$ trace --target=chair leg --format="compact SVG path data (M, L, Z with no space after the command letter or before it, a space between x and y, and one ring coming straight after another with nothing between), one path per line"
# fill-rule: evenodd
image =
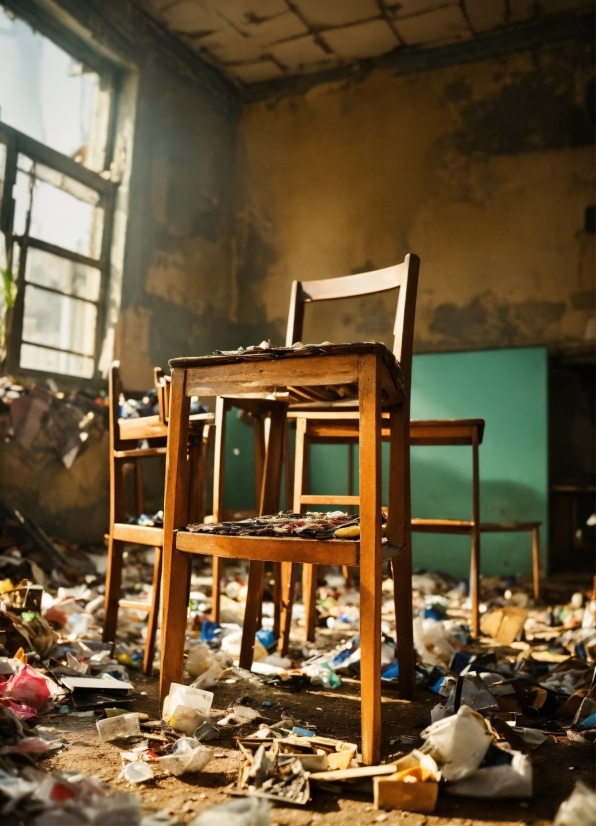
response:
M225 447L226 417L229 407L228 400L218 397L216 401L215 420L215 429L213 483L213 517L215 522L223 521L224 516L225 463ZM212 562L212 616L214 621L220 622L221 582L224 574L224 558L214 556Z
M239 662L240 667L250 671L253 661L254 654L255 636L258 629L259 614L262 598L264 571L264 562L251 560L249 566L248 589Z
M533 575L533 584L534 600L539 601L541 596L540 589L540 542L539 527L534 527L532 530L532 553Z
M185 394L185 382L184 371L172 369L169 430L168 437L164 510L163 587L163 614L161 648L160 697L161 703L169 691L171 682L181 682L188 606L188 601L180 596L187 594L190 586L191 556L176 549L176 528L187 523L188 515L188 466L187 459L189 399Z
M121 588L123 557L124 546L122 542L115 540L110 536L108 547L106 579L105 590L103 631L102 638L104 642L115 642L119 603L121 593Z
M472 616L472 636L478 637L480 632L480 511L479 464L479 453L478 430L474 427L472 435L472 518L471 545L470 592Z
M162 561L163 554L161 547L155 546L155 552L152 597L147 626L147 635L144 652L143 665L143 674L150 676L152 671L155 647L155 641L159 617L161 589Z
M293 500L293 475L292 458L290 444L290 438L289 427L287 427L284 443L284 469L285 491L285 506L286 510L290 510L292 508Z
M125 487L124 474L125 462L115 458L113 454L114 444L114 438L113 425L111 425L110 434L110 521L104 606L104 621L102 638L104 642L115 642L119 602L121 594L123 543L113 538L114 527L115 523L124 521L126 507L125 502Z
M387 537L390 544L401 550L392 559L392 568L396 625L397 653L399 672L399 689L401 699L412 699L414 695L415 679L412 606L412 559L410 482L409 407L405 402L401 409L390 413L390 451Z
M301 510L301 495L308 492L309 470L309 443L307 437L307 420L303 418L297 418L296 426L293 511L299 514ZM305 611L306 639L310 642L315 642L316 614L316 589L317 575L316 566L305 563L302 567L302 586L303 602Z
M480 633L480 534L478 530L472 530L471 539L470 589L471 611L472 637L478 637Z
M211 614L213 621L220 623L221 607L221 588L223 572L223 559L220 557L213 556L212 561L212 607Z
M295 576L296 566L291 563L281 563L281 607L280 630L278 648L279 653L283 656L287 654L289 646L291 626L292 608L294 602L295 580Z
M255 480L255 488L257 501L257 505L262 492L263 479L265 466L266 449L265 428L265 423L262 415L252 414L252 420L254 435L254 458Z
M317 566L310 564L304 564L302 570L302 580L303 602L305 610L306 638L309 642L315 642L316 624L316 602Z
M273 561L272 565L274 582L273 595L274 609L273 634L278 640L280 637L282 606L283 579L282 570L282 563ZM262 616L261 623L262 625Z
M144 501L143 485L140 459L136 459L133 464L134 472L135 502L136 515L139 516L143 514L145 506Z
M361 602L360 625L361 649L361 691L362 755L364 765L374 765L380 763L381 751L381 622L382 576L381 485L381 438L380 369L376 355L360 357L359 384L360 410L360 490L361 494L360 517L361 525L360 548L360 582Z
M279 509L280 487L282 471L287 407L283 402L272 404L269 437L267 441L261 494L258 508L261 515L275 512ZM254 650L254 640L261 611L264 574L264 562L251 560L249 568L248 590L240 658L240 666L250 671Z

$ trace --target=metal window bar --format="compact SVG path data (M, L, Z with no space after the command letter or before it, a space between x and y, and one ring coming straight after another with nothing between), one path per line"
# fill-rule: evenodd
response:
M77 384L96 383L98 378L98 362L102 343L105 332L107 287L109 275L109 260L115 197L117 184L0 121L0 142L6 145L6 154L3 191L0 206L0 230L4 233L7 244L7 262L9 270L13 272L13 256L16 243L19 248L19 263L17 275L17 293L14 305L10 313L6 345L6 370L14 374L24 373L48 377L53 373L28 369L24 371L20 366L22 343L62 352L59 348L22 339L25 305L25 288L29 283L36 288L60 294L70 299L86 301L95 305L97 309L94 352L92 356L71 350L63 351L76 356L93 357L94 375L89 379L76 377ZM36 163L58 172L98 193L99 199L97 205L104 210L100 255L98 259L83 255L29 235L31 205L30 201L25 233L17 236L13 231L14 225L15 201L12 196L17 174L19 154L25 156L34 162L31 170L20 170L34 179ZM39 249L59 257L98 269L100 273L99 293L97 300L85 299L70 293L36 284L25 278L28 248ZM60 375L61 380L69 377Z

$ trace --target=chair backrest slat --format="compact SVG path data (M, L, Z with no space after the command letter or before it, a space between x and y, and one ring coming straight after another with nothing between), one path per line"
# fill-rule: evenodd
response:
M321 280L303 281L294 281L292 285L286 340L287 347L302 339L305 305L310 302L342 299L375 294L399 288L394 329L394 341L393 352L400 363L408 386L410 382L413 345L413 337L418 275L420 261L416 255L408 254L403 263L375 271L353 275Z

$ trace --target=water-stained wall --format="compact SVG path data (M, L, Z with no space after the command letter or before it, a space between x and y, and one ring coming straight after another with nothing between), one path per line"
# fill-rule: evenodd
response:
M585 231L585 211L594 201L593 57L589 45L568 43L481 61L402 76L379 70L360 81L343 81L316 86L308 91L244 106L239 168L245 204L242 219L250 255L244 256L244 289L264 311L277 341L283 339L291 279L327 277L387 266L413 250L422 258L415 345L418 352L538 344L574 344L594 335L594 235ZM389 337L394 299L387 296L333 309L315 306L304 338L310 340Z
M121 310L115 348L122 365L124 385L139 390L151 386L153 365L167 366L168 359L179 355L209 352L219 339L231 347L236 339L228 332L234 321L230 314L235 150L239 107L225 112L191 81L166 72L156 59L148 56L140 72Z

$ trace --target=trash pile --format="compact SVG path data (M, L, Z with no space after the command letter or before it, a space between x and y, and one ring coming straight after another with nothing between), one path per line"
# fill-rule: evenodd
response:
M468 622L470 605L466 584L440 574L422 573L413 577L415 617L416 682L438 696L429 723L410 754L394 763L362 768L354 745L349 761L340 767L334 762L339 752L350 747L302 728L293 720L262 726L254 735L237 742L245 760L235 790L274 799L288 797L295 803L307 801L306 783L334 792L368 789L378 808L397 808L424 813L434 811L440 789L450 795L484 798L532 798L532 752L550 740L596 743L596 595L574 594L569 604L536 611L525 588L512 579L483 579L482 638L472 639ZM350 638L325 650L303 647L300 660L278 657L267 610L255 641L255 658L252 675L245 672L239 677L296 691L306 686L340 687L343 677L358 677L360 664L358 592L337 572L328 572L317 596L318 627ZM201 617L200 609L210 610L208 595L194 592L186 670L195 680L192 686L212 687L231 673L225 666L238 655L241 637L240 622L222 622L221 626ZM381 653L382 681L389 686L400 679L393 634L392 580L385 579ZM225 587L224 610L227 620L239 616L229 608L246 597L245 583L232 578ZM234 724L235 714L244 722L258 717L254 710L239 707L222 722ZM303 624L303 611L297 611L298 624Z
M8 438L13 440L27 450L35 449L55 453L66 468L70 468L77 456L83 452L91 441L100 440L107 429L107 411L105 396L90 396L81 391L69 394L59 391L52 379L47 380L48 387L21 384L9 377L0 377L0 415L9 414Z
M282 711L273 714L267 691L335 690L360 675L359 590L336 569L324 570L317 592L317 645L297 641L305 622L303 605L294 605L295 646L287 657L278 655L271 594L263 602L262 626L255 637L255 658L251 673L237 667L247 589L245 569L227 564L219 624L212 620L211 573L194 571L191 585L184 684L172 684L158 720L139 712L130 672L141 666L144 623L143 612L121 612L116 645L101 642L104 557L74 553L45 537L34 524L0 503L0 808L0 818L42 824L123 822L148 826L159 821L152 815L145 816L135 790L168 777L197 778L220 754L217 741L235 736L242 765L227 792L236 798L200 813L192 826L226 823L269 824L271 804L305 807L317 793L364 794L378 808L431 813L442 795L490 799L533 797L533 753L549 741L586 744L596 743L596 594L575 593L567 604L534 607L525 586L514 578L482 580L482 637L470 637L468 585L448 576L425 572L413 575L416 683L436 697L420 736L398 738L401 750L379 766L364 767L356 743L334 736L332 719L327 730ZM114 743L120 751L119 780L131 789L125 794L78 772L43 771L43 759L62 747L56 723L63 715L88 716L98 743ZM390 692L398 683L392 578L383 581L381 662L383 689ZM136 594L151 592L152 549L129 547L123 565L124 589ZM595 807L595 793L580 784L558 814L558 826L580 822L574 813ZM237 685L238 695L225 710L213 710L218 690Z

